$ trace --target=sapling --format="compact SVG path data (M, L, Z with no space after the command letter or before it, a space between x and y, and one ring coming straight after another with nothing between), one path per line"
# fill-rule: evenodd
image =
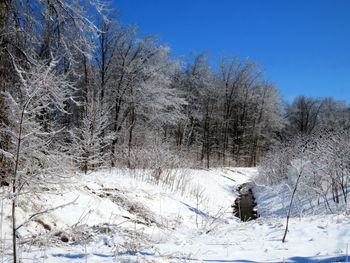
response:
M303 173L303 171L302 166L298 173L296 182L295 183L294 187L290 201L288 212L286 219L286 226L283 238L282 237L282 241L284 244L286 237L288 231L289 221L289 220L291 213L293 202L297 189L300 179Z
M50 175L55 175L56 168L60 166L64 160L58 151L55 151L56 145L55 137L62 129L52 120L52 116L65 112L64 108L71 86L65 79L64 75L57 76L56 71L58 60L52 57L50 61L38 61L28 69L19 68L13 58L13 65L19 80L18 84L4 94L10 111L10 116L12 123L4 128L10 137L10 142L13 146L9 153L12 157L11 199L12 205L11 215L12 227L12 238L13 262L17 263L17 245L16 241L17 237L16 212L17 202L20 195L25 194L24 188L28 188L29 192L34 191L35 187L42 185L44 178Z
M196 189L195 187L196 206L196 208L195 219L197 228L199 227L198 225L198 221L199 207L201 204L203 200L204 189L201 188L199 184L198 182Z

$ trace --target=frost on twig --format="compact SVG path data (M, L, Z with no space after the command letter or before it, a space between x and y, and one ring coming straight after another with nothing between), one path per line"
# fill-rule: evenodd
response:
M67 206L75 204L76 201L78 200L79 196L77 198L72 201L65 204L60 205L56 207L44 210L33 214L25 221L18 226L17 225L16 231L20 229L20 228L36 218L38 216L44 214L49 213L56 210L63 208Z

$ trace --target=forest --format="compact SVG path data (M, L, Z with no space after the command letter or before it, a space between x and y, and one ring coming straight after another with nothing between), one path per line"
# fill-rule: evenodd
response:
M1 7L1 59L0 63L1 93L1 166L3 179L13 173L17 145L20 140L23 169L29 165L34 173L45 168L61 165L78 168L85 172L102 167L126 166L130 168L162 166L175 166L187 159L187 165L204 167L234 165L241 166L256 166L267 151L277 144L283 144L297 136L312 136L318 133L343 137L349 127L349 110L346 103L329 98L310 98L302 95L289 102L284 101L274 83L266 80L261 65L247 59L224 54L213 68L209 63L210 57L209 53L198 54L194 53L185 58L173 58L169 47L162 45L155 35L139 39L137 29L121 23L113 11L103 11L108 8L103 3L86 5L61 1L37 2L8 1L4 0ZM60 164L54 162L58 155Z
M123 23L115 11L110 10L107 3L99 1L83 1L51 0L44 1L0 0L0 173L2 186L10 186L14 197L29 186L34 188L45 182L55 182L73 171L87 173L104 168L153 169L160 172L165 169L186 167L197 168L226 167L260 167L261 173L259 179L263 184L273 185L287 179L292 170L303 182L301 190L307 192L310 196L325 199L331 192L334 203L347 202L350 167L350 109L345 101L339 101L332 98L316 98L300 95L289 102L283 99L277 86L264 76L263 65L234 54L225 54L214 62L209 52L198 54L194 52L185 57L176 58L169 47L163 44L155 34L141 38L137 28ZM13 210L17 205L13 197Z

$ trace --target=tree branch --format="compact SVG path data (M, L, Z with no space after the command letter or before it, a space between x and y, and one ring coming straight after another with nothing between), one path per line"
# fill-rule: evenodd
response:
M16 229L16 231L24 225L28 223L34 219L36 217L43 214L48 213L53 211L70 205L75 203L79 197L79 195L76 199L68 203L52 208L42 211L35 213L29 217L26 221L19 225Z

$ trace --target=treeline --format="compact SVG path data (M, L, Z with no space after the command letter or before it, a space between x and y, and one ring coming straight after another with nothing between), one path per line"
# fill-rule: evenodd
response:
M182 166L187 165L209 167L215 165L255 166L272 146L296 134L311 134L314 130L341 128L348 129L349 111L346 104L332 99L317 99L297 97L292 104L284 103L275 85L265 79L261 67L256 63L247 59L224 55L214 68L209 64L209 54L195 54L183 59L173 59L169 48L161 44L155 36L140 38L136 29L123 23L101 2L88 2L82 5L74 1L43 1L0 0L0 79L1 83L0 108L0 168L3 177L12 177L16 168L25 175L49 170L56 167L73 165L85 172L101 167L153 168Z

